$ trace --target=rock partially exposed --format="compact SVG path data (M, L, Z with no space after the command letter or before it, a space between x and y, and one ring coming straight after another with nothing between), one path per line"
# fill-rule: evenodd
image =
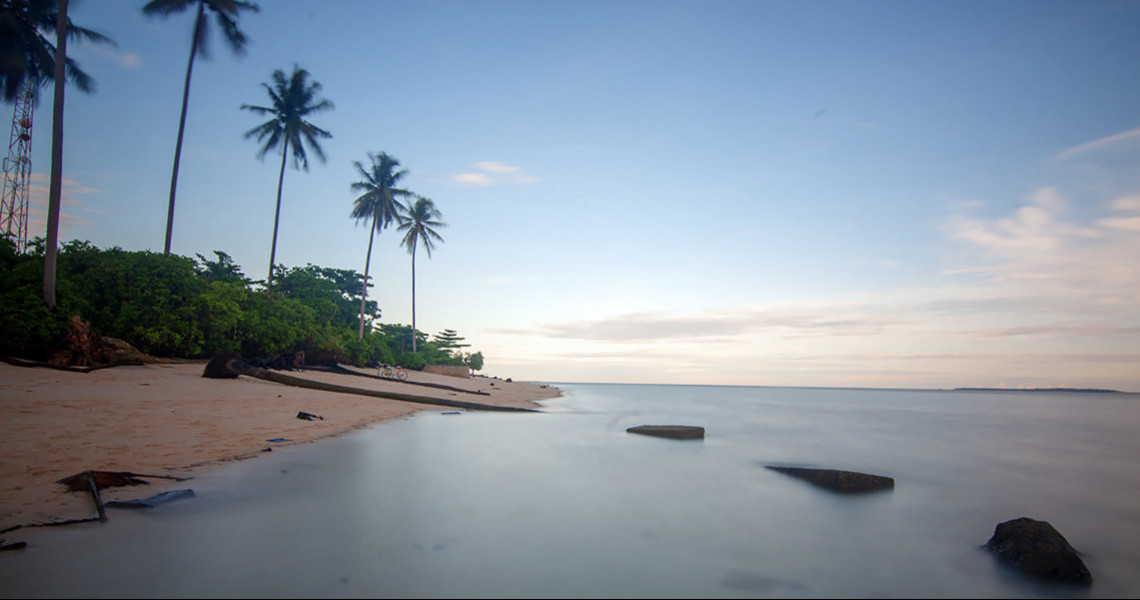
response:
M233 352L218 352L206 365L203 372L203 377L216 379L227 378L237 378L239 373L230 370L227 364L229 360L234 359L242 360L240 354Z
M1023 517L998 524L992 537L985 545L1001 559L1025 573L1038 578L1064 582L1088 585L1093 582L1093 577L1075 550L1061 534L1048 522Z
M153 358L141 352L129 343L122 339L107 337L101 337L100 340L102 352L105 362L114 365L139 365L156 361Z
M888 477L857 472L827 469L773 466L767 464L766 468L804 480L814 485L840 493L851 494L890 489L894 489L894 480Z
M699 426L671 425L644 425L627 428L626 432L675 439L703 439L705 434L704 428Z

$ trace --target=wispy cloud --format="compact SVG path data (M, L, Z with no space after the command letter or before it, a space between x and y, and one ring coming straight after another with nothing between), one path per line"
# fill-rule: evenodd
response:
M504 347L526 346L528 356L543 357L569 375L586 369L600 381L648 381L930 387L1019 385L1136 388L1135 363L1140 344L1140 270L1134 264L1140 253L1140 232L1132 220L1140 218L1140 195L1121 195L1095 207L1073 208L1061 188L1040 188L1009 212L987 216L980 200L956 205L945 223L945 250L955 261L932 286L850 292L828 300L687 310L621 311L593 318L573 319L489 332L509 337Z
M1018 208L1009 216L987 219L965 214L955 214L949 221L947 230L951 239L965 243L963 259L969 263L974 273L1005 287L1007 295L1050 297L1051 301L1068 298L1080 299L1090 306L1121 303L1135 306L1140 299L1140 269L1136 268L1135 258L1140 255L1140 204L1135 197L1125 197L1109 203L1107 207L1113 214L1083 222L1069 213L1066 198L1056 189L1044 188L1033 193L1026 204Z
M75 51L79 54L89 53L111 61L127 69L134 69L139 67L142 63L142 59L140 55L132 52L120 52L106 46L92 44L81 46ZM67 48L70 52L71 47Z
M1070 159L1080 155L1120 145L1125 143L1140 142L1140 128L1130 130L1126 131L1081 144L1058 153L1055 158L1059 160Z
M1134 232L1140 232L1140 195L1117 199L1110 206L1117 214L1100 219L1096 222L1099 226L1111 229L1116 229Z
M647 312L622 314L595 320L553 323L529 330L516 330L512 332L556 338L611 342L700 341L709 340L721 343L762 333L780 335L786 337L817 336L842 336L875 334L899 323L899 319L880 315L837 312L834 307L819 312L805 311L801 312L744 307L688 312Z
M84 227L95 224L88 216L103 211L86 203L82 196L88 194L96 193L100 190L84 185L73 179L62 179L60 223L61 228ZM49 175L42 173L30 173L29 178L29 200L28 229L30 238L42 235L46 231L47 213L50 191Z
M521 167L495 161L483 161L475 164L477 171L454 174L450 179L455 183L466 186L479 187L501 184L524 184L537 182L538 178L526 174Z
M491 178L486 173L460 173L452 176L451 178L453 182L468 186L488 186L492 184Z
M490 173L500 174L515 173L520 172L521 168L516 166L508 165L504 163L491 161L482 162L476 163L476 167L481 170Z

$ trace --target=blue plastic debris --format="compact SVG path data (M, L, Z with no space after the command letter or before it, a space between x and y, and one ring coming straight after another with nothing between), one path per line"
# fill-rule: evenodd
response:
M144 508L153 508L161 504L175 500L185 498L190 498L195 496L193 489L184 489L165 492L143 499L139 499L120 501L112 501L105 503L106 507L135 509Z

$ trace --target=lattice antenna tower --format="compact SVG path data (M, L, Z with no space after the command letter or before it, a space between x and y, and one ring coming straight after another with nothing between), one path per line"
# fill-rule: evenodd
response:
M17 252L25 252L27 245L29 198L29 178L31 166L31 154L33 115L36 90L36 86L29 82L25 82L23 91L16 97L10 142L7 156L3 160L3 169L4 175L2 197L0 204L0 234L12 240L16 247Z

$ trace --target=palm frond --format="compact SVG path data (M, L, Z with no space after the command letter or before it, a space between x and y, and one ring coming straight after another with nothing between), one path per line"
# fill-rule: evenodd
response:
M436 242L443 243L443 238L433 228L446 226L446 224L438 220L442 215L432 200L418 195L417 200L409 207L406 219L397 229L406 232L401 243L407 249L408 253L414 255L421 240L429 259Z
M55 45L45 37L46 32L54 34L57 24L58 0L5 0L0 3L0 83L5 101L12 102L28 82L34 87L40 87L54 79L54 65ZM68 18L65 25L68 39L114 45L114 41L109 37L93 30L78 26ZM84 92L94 92L94 80L80 68L78 62L66 57L65 64L65 76Z
M368 156L372 167L367 169L360 161L353 161L353 166L362 180L350 184L351 191L365 192L355 199L351 215L356 220L371 219L377 231L381 231L394 223L403 223L403 213L408 209L399 199L413 194L407 190L395 187L403 176L407 175L408 170L398 170L399 161L384 152L374 153L369 152Z
M193 33L193 43L197 49L197 53L202 59L209 60L211 57L210 37L209 33L211 28L209 19L203 13L195 21Z
M224 38L232 51L239 56L244 55L246 51L246 46L249 41L246 35L238 28L235 20L229 16L219 12L216 16L216 20L219 27L224 32Z
M148 16L158 16L165 17L183 12L189 8L197 5L200 0L152 0L142 7L142 12Z
M289 157L295 168L307 171L309 167L308 153L312 152L322 163L328 160L319 141L331 138L331 133L302 118L309 113L333 108L332 102L326 99L317 99L315 91L321 89L318 83L308 81L308 72L294 64L293 74L289 77L279 68L271 74L271 83L261 84L271 99L270 106L260 106L242 105L242 108L258 114L275 116L274 120L268 121L246 133L246 137L255 137L263 144L259 152L260 157L282 145L289 147Z

